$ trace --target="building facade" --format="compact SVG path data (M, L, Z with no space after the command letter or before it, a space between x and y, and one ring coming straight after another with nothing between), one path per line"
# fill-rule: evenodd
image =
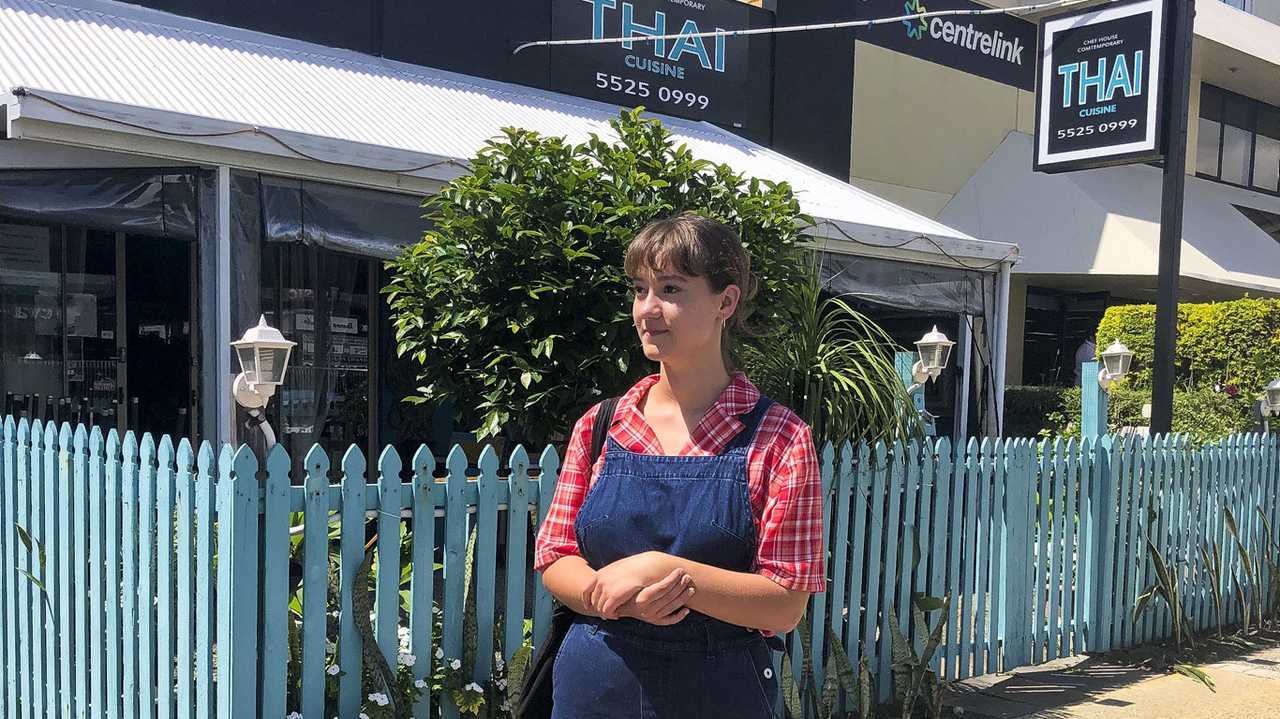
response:
M441 453L457 440L448 408L424 408L399 402L414 389L414 366L395 355L389 316L378 291L387 283L383 262L422 236L421 201L467 170L466 160L507 125L580 140L609 133L608 122L621 108L645 103L697 155L757 177L788 181L817 225L812 231L832 291L855 293L908 343L936 323L961 342L955 372L928 390L943 433L960 432L997 416L1000 366L969 359L997 357L1015 245L978 239L831 176L828 160L801 162L775 149L802 133L774 71L779 48L770 36L702 42L697 37L630 47L513 50L526 40L763 27L782 21L774 10L725 0L703 2L564 0L471 8L403 3L111 2L107 0L0 0L0 46L17 49L0 69L0 380L7 404L47 415L51 403L107 426L234 441L245 431L229 389L237 369L228 344L262 316L298 343L285 385L270 406L272 426L295 459L316 441L337 457L351 443L370 448L394 443L409 452L423 441Z
M775 136L776 146L809 163L820 153L847 150L849 182L976 236L1019 244L1021 261L1014 267L1010 293L1006 383L1068 385L1075 381L1076 357L1108 305L1154 301L1157 270L1161 169L1153 165L1135 165L1053 175L1032 172L1032 139L1035 121L1037 16L1013 17L1003 15L915 21L829 37L811 52L829 58L830 76L820 81L849 88L830 112L850 117L849 139L828 133L803 140ZM1180 292L1184 302L1280 295L1280 8L1276 0L1200 0L1196 3ZM884 17L902 13L902 2L867 0L851 4L813 1L804 5L803 19ZM928 1L927 11L1016 5L1007 0L980 5L964 0ZM925 2L910 1L906 10L925 10ZM780 62L776 72L800 74Z

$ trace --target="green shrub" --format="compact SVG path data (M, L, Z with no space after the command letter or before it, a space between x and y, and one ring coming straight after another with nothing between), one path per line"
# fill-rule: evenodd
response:
M1268 382L1280 375L1280 300L1244 298L1236 301L1201 304L1180 304L1178 311L1178 341L1176 353L1176 384L1184 388L1207 389L1232 385L1238 388L1240 396L1250 399L1256 398ZM1108 308L1096 332L1098 352L1118 338L1135 353L1130 375L1125 380L1127 386L1148 391L1151 386L1151 367L1154 351L1155 305L1126 305Z
M1004 403L1004 434L1008 437L1036 437L1048 426L1047 422L1052 415L1061 415L1064 410L1063 388L1048 386L1010 386L1005 388Z
M1266 384L1280 375L1280 300L1247 298L1235 301L1209 304L1188 305L1187 319L1179 324L1179 356L1185 357L1185 369L1190 386L1203 387L1234 385L1252 398L1260 393Z
M1174 396L1172 430L1176 433L1189 435L1194 443L1201 444L1219 439L1233 433L1252 430L1255 425L1250 412L1252 399L1242 394L1234 398L1223 392L1214 392L1210 388L1185 391L1175 391Z
M1018 387L1015 393L1006 392L1006 436L1080 437L1079 423L1081 398L1081 388L1033 387ZM1242 394L1235 397L1209 389L1175 390L1172 427L1175 433L1186 434L1195 445L1216 440L1232 433L1252 430L1254 425L1250 410L1252 400ZM1143 417L1143 407L1152 400L1150 391L1131 387L1126 382L1114 384L1109 395L1108 426L1113 432L1122 427L1140 427L1149 425L1149 419ZM1032 412L1044 410L1038 422Z
M1154 337L1155 305L1121 305L1107 308L1098 326L1096 334L1096 344L1098 353L1117 340L1126 345L1135 355L1126 382L1136 387L1149 387L1151 382L1151 365L1154 354Z
M471 159L471 172L450 182L425 204L432 227L421 241L389 264L393 276L387 291L396 333L398 355L412 357L419 366L416 402L454 401L459 423L482 438L504 432L536 446L562 435L581 412L601 397L620 393L650 367L635 339L629 309L630 284L622 269L625 247L636 231L653 219L690 209L726 223L739 232L761 285L751 318L758 329L776 325L784 288L802 280L801 232L810 225L788 184L747 178L727 166L695 158L686 145L677 145L664 125L637 112L624 111L610 123L617 141L594 136L581 145L519 129L507 129Z

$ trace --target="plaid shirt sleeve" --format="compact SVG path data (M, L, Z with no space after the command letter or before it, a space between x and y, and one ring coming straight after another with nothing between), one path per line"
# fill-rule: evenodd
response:
M574 528L574 521L589 489L591 472L589 465L589 456L592 427L599 405L595 405L574 424L558 477L554 495L546 516L540 526L535 546L534 571L543 571L561 557L580 555Z
M825 536L823 522L823 501L818 458L809 427L792 414L794 425L781 435L789 440L767 478L767 492L760 522L756 572L788 589L813 593L825 591Z

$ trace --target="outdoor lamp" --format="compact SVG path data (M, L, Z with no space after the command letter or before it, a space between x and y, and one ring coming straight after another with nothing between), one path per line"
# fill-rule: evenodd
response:
M1099 371L1098 381L1101 388L1108 389L1111 384L1127 374L1134 355L1135 354L1117 339L1100 354L1103 361L1103 366Z
M1280 379L1274 380L1265 387L1265 396L1263 406L1264 414L1280 415Z
M265 316L261 316L258 324L246 331L241 339L231 343L241 366L241 372L234 381L233 392L236 402L247 409L254 410L263 408L275 392L275 388L283 382L291 351L297 343L287 340L280 331L266 324Z
M947 338L936 326L915 343L920 358L912 365L912 380L918 385L922 386L929 381L937 378L948 363L950 353L955 343Z

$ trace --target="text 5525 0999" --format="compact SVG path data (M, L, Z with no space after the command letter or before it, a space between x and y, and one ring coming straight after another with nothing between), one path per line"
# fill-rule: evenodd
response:
M1060 128L1056 131L1058 139L1074 138L1132 128L1136 126L1138 121L1135 117L1126 120L1112 121L1106 121L1070 128Z
M670 88L664 85L652 86L649 82L635 80L597 71L595 78L595 85L601 89L607 89L640 98L655 98L660 102L706 109L710 104L710 100L706 95L685 91L678 88Z

